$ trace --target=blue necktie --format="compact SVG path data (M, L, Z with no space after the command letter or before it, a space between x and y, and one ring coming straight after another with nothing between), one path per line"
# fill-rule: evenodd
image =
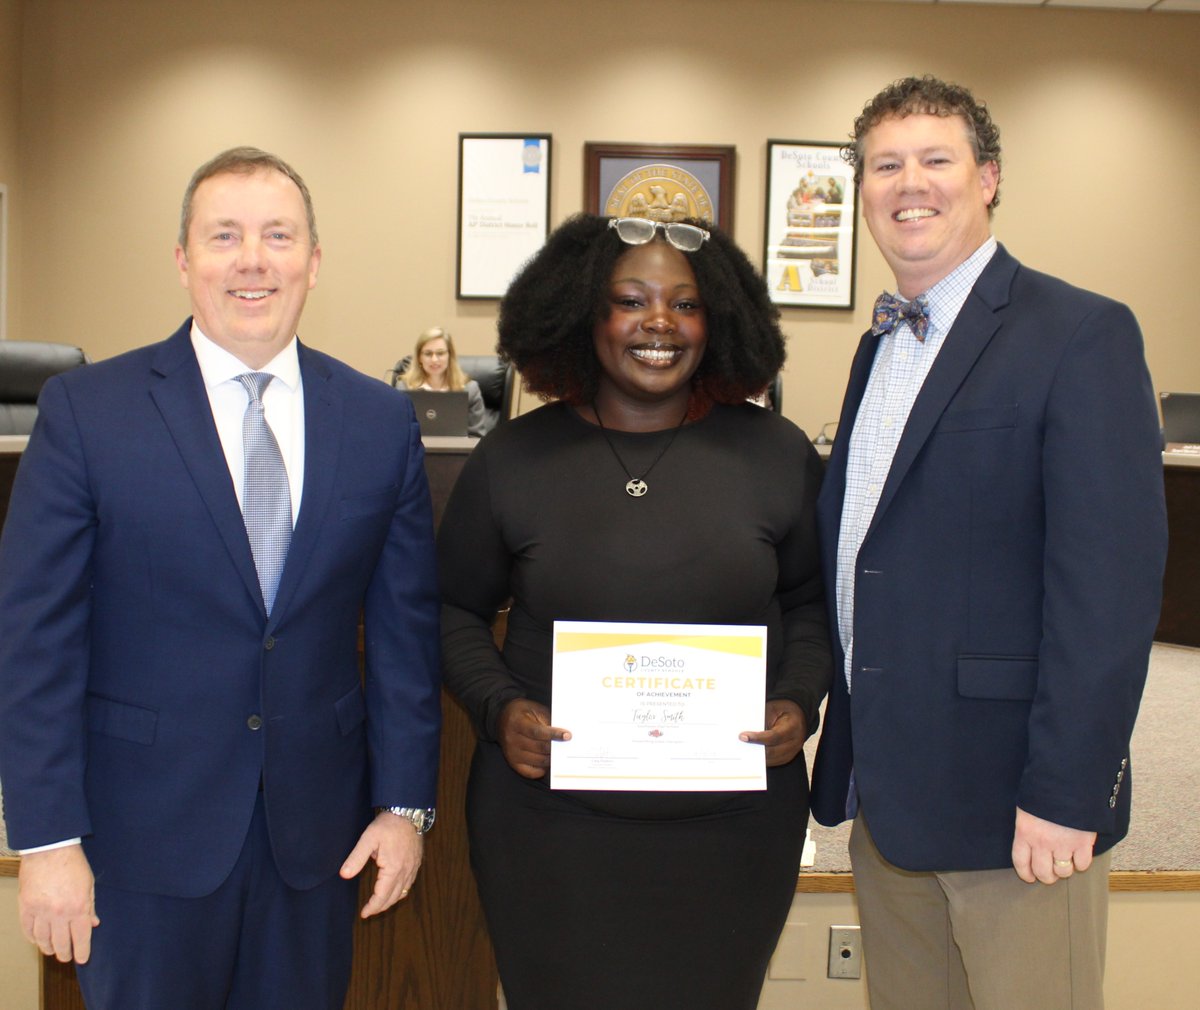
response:
M265 418L262 395L274 376L269 373L251 372L237 377L246 390L249 400L243 419L244 476L242 502L243 516L267 613L271 613L292 533L292 511L288 476L278 444Z
M928 302L923 295L911 301L905 301L884 291L875 302L871 331L875 336L891 332L902 319L908 321L913 333L919 342L924 342L930 323Z

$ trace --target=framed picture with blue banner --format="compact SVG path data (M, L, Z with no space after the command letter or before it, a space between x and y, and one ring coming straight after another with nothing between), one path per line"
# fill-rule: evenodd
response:
M544 244L549 228L550 202L551 134L459 134L458 250L455 293L459 299L494 299L502 296L520 267Z

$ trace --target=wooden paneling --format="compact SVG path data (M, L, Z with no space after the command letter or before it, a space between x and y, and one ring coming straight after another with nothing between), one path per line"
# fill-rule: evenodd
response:
M1200 873L1187 871L1114 871L1109 873L1109 891L1150 893L1161 892L1185 892L1200 891ZM853 893L855 889L852 874L848 872L830 873L802 872L797 880L796 893L801 894L824 893Z
M382 915L356 924L354 965L345 1010L492 1010L497 1006L497 971L469 863L465 816L466 777L476 738L467 715L449 695L443 692L442 768L439 782L436 825L427 836L423 868L409 898ZM373 880L373 872L361 887L364 901Z
M1164 580L1163 604L1155 640L1196 647L1200 647L1200 467L1167 465L1164 472L1170 543Z
M0 528L2 528L7 512L15 475L20 459L20 451L0 451Z

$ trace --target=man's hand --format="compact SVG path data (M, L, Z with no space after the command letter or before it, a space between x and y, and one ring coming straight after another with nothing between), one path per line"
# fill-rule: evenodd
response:
M408 895L421 864L423 855L423 839L409 820L384 810L369 824L339 871L342 878L349 879L361 872L369 859L374 858L378 871L374 891L360 913L364 919L384 911Z
M1028 883L1039 881L1048 885L1070 876L1077 870L1086 871L1092 862L1096 833L1062 826L1035 816L1017 807L1012 854L1013 865L1019 877Z
M505 758L513 769L526 778L543 778L550 765L550 742L556 740L571 740L570 732L550 725L550 712L545 706L526 699L517 699L505 705L498 720L498 736Z
M741 741L763 744L766 748L765 763L769 768L787 764L799 754L807 738L806 720L801 709L793 700L773 700L766 703L765 731L744 732L739 735Z
M53 955L61 962L86 963L90 956L91 932L101 922L95 914L94 877L81 845L74 844L21 856L19 874L19 916L23 934L46 955Z

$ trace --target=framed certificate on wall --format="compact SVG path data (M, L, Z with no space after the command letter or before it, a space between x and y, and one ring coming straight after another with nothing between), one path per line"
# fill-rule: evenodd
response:
M544 243L548 232L550 208L551 138L550 134L459 134L458 250L455 293L459 299L492 299L501 297L518 270Z

